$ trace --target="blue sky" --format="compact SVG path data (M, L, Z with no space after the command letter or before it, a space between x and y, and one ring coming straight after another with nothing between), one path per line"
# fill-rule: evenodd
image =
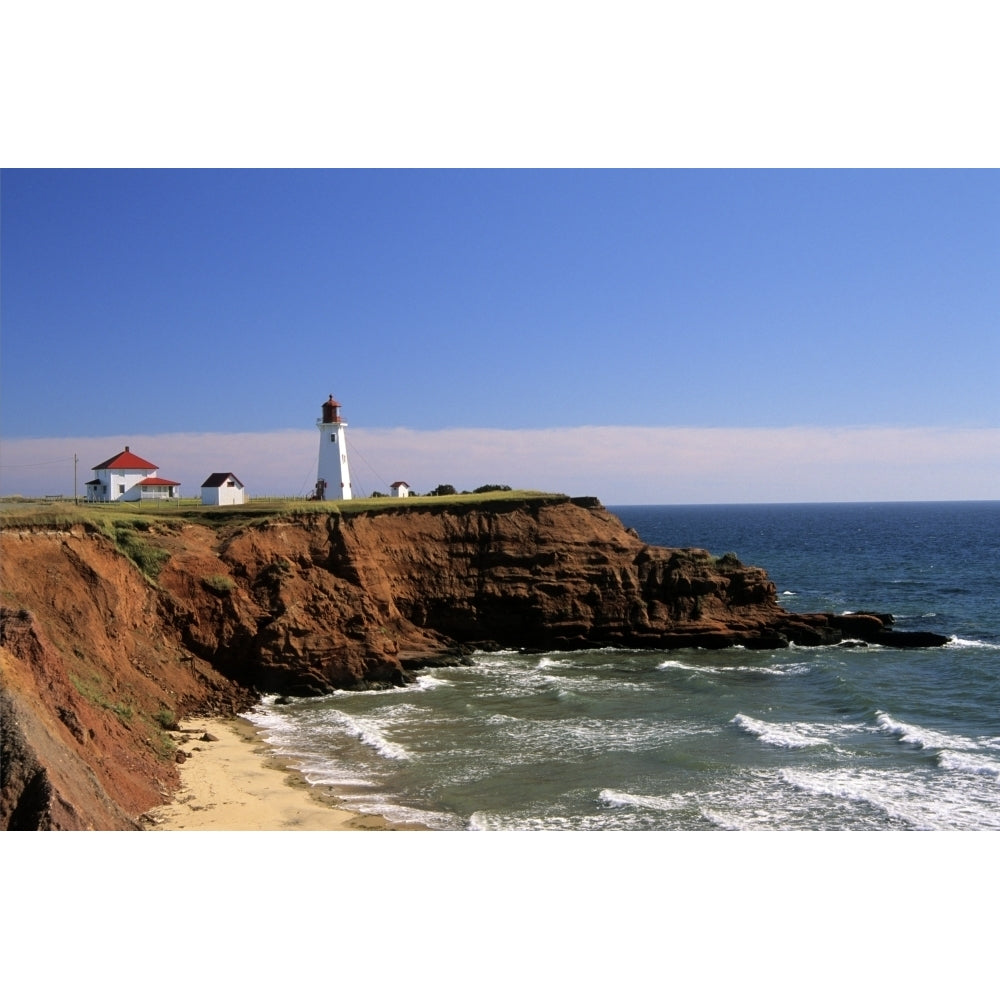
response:
M422 492L444 481L466 490L487 482L599 495L607 503L1000 498L1000 173L988 170L17 170L1 174L0 493L67 492L66 457L78 452L82 474L128 443L192 493L208 473L232 466L253 492L298 494L312 486L319 405L332 391L350 423L354 485L364 493L402 477Z

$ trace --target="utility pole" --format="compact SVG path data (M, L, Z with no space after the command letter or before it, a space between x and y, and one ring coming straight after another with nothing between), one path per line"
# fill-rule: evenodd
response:
M76 453L74 453L74 505L78 505L77 488L77 469L78 457Z

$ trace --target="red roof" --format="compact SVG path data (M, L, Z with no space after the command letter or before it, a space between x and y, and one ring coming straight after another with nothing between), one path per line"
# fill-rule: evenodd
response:
M157 466L133 453L126 447L123 451L95 467L91 467L96 471L102 469L131 470L139 470L146 469L156 471Z
M178 482L158 477L148 477L140 481L139 486L176 486L181 484Z

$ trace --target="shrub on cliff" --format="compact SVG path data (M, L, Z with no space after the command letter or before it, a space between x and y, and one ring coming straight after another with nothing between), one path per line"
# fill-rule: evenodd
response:
M114 525L114 540L119 551L133 562L145 576L154 580L169 557L169 553L162 549L154 547L140 537L133 526L119 522Z
M152 714L152 718L162 729L175 731L179 729L175 714L170 709L162 709Z

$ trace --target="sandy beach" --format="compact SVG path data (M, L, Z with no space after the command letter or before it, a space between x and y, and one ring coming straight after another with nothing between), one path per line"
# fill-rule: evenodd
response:
M358 814L338 807L331 794L311 786L296 772L289 769L271 755L252 724L241 718L187 719L173 735L180 749L189 756L179 765L183 784L173 801L150 811L144 818L144 829L159 831L199 830L238 831L332 830L341 831L406 829L388 824L381 816Z

